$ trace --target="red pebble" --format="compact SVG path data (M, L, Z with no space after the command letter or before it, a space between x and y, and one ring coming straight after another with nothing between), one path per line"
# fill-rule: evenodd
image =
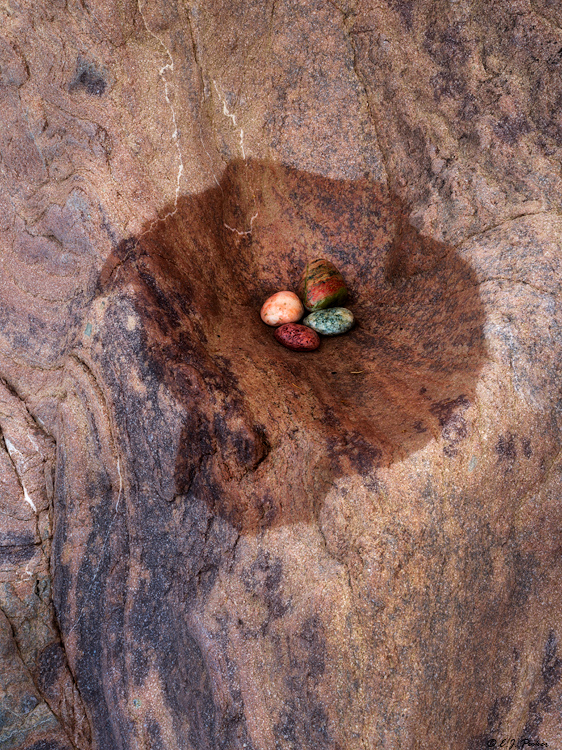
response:
M274 335L278 342L287 348L296 351L312 351L318 348L320 344L320 338L316 332L310 328L306 326L294 323L290 323L279 326L274 332Z

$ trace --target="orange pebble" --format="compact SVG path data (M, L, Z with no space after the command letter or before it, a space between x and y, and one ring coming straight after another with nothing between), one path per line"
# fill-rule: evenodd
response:
M288 291L282 291L276 293L267 299L263 305L260 312L262 321L268 325L273 326L279 326L284 324L297 322L304 315L304 307L298 296L294 292Z

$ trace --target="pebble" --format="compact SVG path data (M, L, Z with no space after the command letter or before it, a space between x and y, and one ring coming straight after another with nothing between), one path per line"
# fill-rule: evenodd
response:
M328 309L313 312L304 318L303 324L309 327L318 333L327 336L335 336L349 331L354 326L354 317L351 311L342 307L336 307Z
M323 259L316 259L306 265L300 284L301 295L307 310L314 311L342 303L346 299L348 292L342 275L330 261Z
M298 296L293 292L289 291L281 291L274 294L266 300L261 309L260 313L262 321L268 325L275 326L296 322L301 319L304 313L304 308L302 303Z
M320 346L320 339L317 333L309 327L293 323L289 323L279 327L274 331L274 335L277 341L287 348L296 351L314 351Z

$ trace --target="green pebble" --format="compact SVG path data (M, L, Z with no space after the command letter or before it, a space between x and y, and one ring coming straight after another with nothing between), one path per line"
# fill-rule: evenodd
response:
M313 312L305 317L301 323L311 328L318 333L327 336L335 336L346 332L350 330L354 323L354 317L351 311L342 307L337 307Z

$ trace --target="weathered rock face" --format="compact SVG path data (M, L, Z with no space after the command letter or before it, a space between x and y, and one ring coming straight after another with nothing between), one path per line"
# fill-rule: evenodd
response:
M1 138L0 473L0 746L20 750L191 749L266 750L446 747L475 750L506 738L561 744L560 457L560 130L562 11L552 2L449 3L397 0L375 3L116 3L5 5L0 63L3 123ZM264 299L279 289L295 289L307 261L320 257L333 261L347 282L357 327L304 355L281 348L258 315Z

